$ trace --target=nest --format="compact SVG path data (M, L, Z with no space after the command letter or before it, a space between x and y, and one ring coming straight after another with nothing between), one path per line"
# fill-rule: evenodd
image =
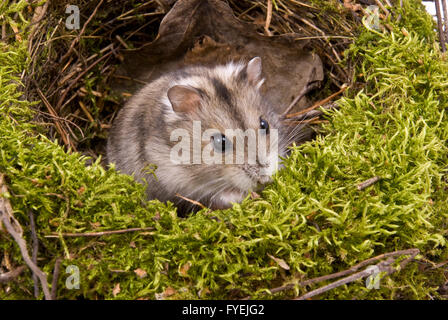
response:
M36 122L43 125L49 138L56 139L68 149L79 152L90 157L94 160L105 154L105 143L108 131L118 111L133 92L147 82L143 77L149 73L152 61L135 59L136 55L145 56L148 45L157 48L159 27L166 14L171 10L176 1L126 1L110 3L103 1L51 1L35 12L33 31L30 37L29 50L32 59L28 74L24 76L27 99L31 101L43 101L34 108L37 112ZM356 35L362 9L349 4L343 5L337 1L331 1L325 8L313 6L312 2L305 2L289 0L273 1L222 1L223 5L230 7L235 17L253 30L260 39L276 38L287 35L305 51L315 53L322 60L323 72L319 77L319 90L307 90L307 95L297 106L296 111L310 106L312 102L323 98L351 83L352 70L341 66L345 51ZM71 30L66 27L65 10L68 5L75 5L81 9L80 30ZM205 63L199 59L188 59L188 54L196 50L196 57L207 56L207 52L201 48L179 45L180 49L172 50L172 55L184 56L181 63ZM216 40L205 34L191 34L192 41L202 44ZM135 76L135 71L141 69L142 62L148 64L141 77ZM300 94L301 88L290 83L291 92L296 92L291 99ZM318 124L320 120L314 117L312 123ZM288 87L287 83L277 87ZM123 72L123 65L128 69Z

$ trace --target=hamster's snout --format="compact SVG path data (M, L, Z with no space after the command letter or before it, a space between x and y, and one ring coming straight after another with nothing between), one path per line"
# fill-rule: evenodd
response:
M257 189L258 190L262 189L264 186L272 181L271 173L269 169L270 167L269 163L267 163L261 164L259 163L255 165L245 164L243 168L243 169L256 185Z
M264 185L268 184L268 183L272 182L272 177L268 175L260 175L258 180L259 184L264 187Z

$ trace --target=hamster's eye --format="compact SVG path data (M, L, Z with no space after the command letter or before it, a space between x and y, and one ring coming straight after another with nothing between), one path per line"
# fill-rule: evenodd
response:
M265 130L265 133L268 134L269 134L269 126L268 122L260 117L260 129Z
M230 140L224 135L220 133L216 133L218 134L214 134L211 138L213 142L213 146L215 151L219 152L223 152L223 153L232 148L232 144Z

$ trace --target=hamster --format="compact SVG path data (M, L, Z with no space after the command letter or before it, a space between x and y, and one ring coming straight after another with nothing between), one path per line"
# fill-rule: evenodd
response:
M272 176L278 168L280 157L285 156L288 144L292 139L292 132L285 130L281 123L282 119L269 102L260 92L260 88L263 83L261 58L255 57L247 63L235 62L213 67L193 66L164 75L143 87L124 106L114 121L107 141L107 158L120 172L132 175L138 180L147 182L147 198L173 202L182 210L194 210L194 205L181 197L199 202L212 209L222 209L231 207L233 203L242 201L250 191L259 191L272 180ZM250 161L249 146L244 147L244 157L239 156L241 161L236 161L235 150L238 141L250 141L249 135L243 135L247 131L255 132L257 143L265 139L265 152L258 154L255 160ZM204 158L209 154L219 160L233 159L235 161L208 161ZM226 135L227 129L236 134L230 137Z

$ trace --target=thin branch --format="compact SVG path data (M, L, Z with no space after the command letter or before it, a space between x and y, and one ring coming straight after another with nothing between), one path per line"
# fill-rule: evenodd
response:
M448 260L447 260L445 261L444 261L433 266L431 269L436 269L441 267L447 264L448 264Z
M19 223L13 215L13 210L8 199L0 195L0 207L1 219L8 232L13 238L18 245L20 249L23 258L26 264L39 279L41 283L44 294L46 300L51 300L51 296L48 287L47 279L47 275L32 261L28 252L26 243L23 237L23 230ZM4 182L4 175L0 173L0 194L7 194L8 190Z
M386 15L386 17L390 15L390 13L388 9L383 5L381 1L377 0L375 0L376 3Z
M11 271L4 273L0 273L0 283L6 283L11 281L18 277L26 268L25 266L20 266L15 269Z
M272 34L269 28L271 22L272 16L272 0L266 0L268 1L267 6L267 13L266 20L264 28L266 33L268 36L272 36Z
M357 186L357 189L360 191L372 185L382 179L381 178L380 176L375 176L361 183Z
M31 23L33 23L41 21L45 16L47 12L48 7L51 1L47 1L43 6L36 7L35 10L34 14L32 18ZM39 24L34 24L31 29L30 34L28 37L28 50L31 56L31 50L33 46L33 40L37 30L39 29L41 25Z
M300 100L308 93L312 90L319 86L321 84L318 82L313 82L303 87L301 91L299 93L291 103L282 114L283 115L287 115L296 104L299 100Z
M419 249L414 248L410 249L395 251L382 254L365 260L353 266L348 269L331 274L326 275L314 278L299 282L289 283L285 285L268 290L272 294L287 290L290 290L297 286L298 287L302 287L310 285L316 283L320 282L334 279L349 275L357 271L362 268L380 260L392 257L407 255L411 255L412 260L419 252ZM252 297L248 296L242 300L248 300Z
M308 108L295 113L290 114L286 115L286 118L291 118L300 116L309 112L329 102L334 98L344 92L348 87L345 83L340 90L335 93L324 99L315 103L315 104Z
M372 275L372 270L366 267L366 270L359 272L339 280L334 282L327 285L311 291L297 298L292 300L305 300L317 295L319 295L325 292L333 289L348 283L353 282L359 279ZM385 272L388 274L392 273L394 269L389 266L396 260L392 258L390 258L387 260L379 263L375 265L380 272Z
M443 15L444 33L445 41L448 41L448 10L446 0L441 0L442 4L443 11Z
M34 216L32 210L29 210L30 227L31 231L32 244L33 248L32 253L32 260L37 266L38 245L38 238L37 236L35 223ZM37 299L39 295L39 292L38 279L36 274L33 274L32 278L34 283L34 295Z
M436 13L437 17L437 21L439 37L439 42L440 40L442 52L445 52L446 50L445 39L445 35L443 31L442 18L440 5L439 0L435 0Z
M68 138L68 134L65 131L62 126L57 119L59 118L56 112L47 99L38 86L37 82L33 79L32 80L36 88L36 90L42 101L47 108L54 121L55 127L62 139L64 143L67 147L71 147L75 152L77 150L76 149L73 144Z
M318 109L311 110L301 115L300 115L296 118L293 119L296 121L298 121L313 118L319 117L324 114L323 110L328 110L337 109L339 106L335 103L329 103L327 104L322 106Z
M176 193L176 196L182 199L191 203L199 206L203 209L209 209L206 206L199 202L185 197L181 195Z
M293 300L305 300L348 283L353 282L359 279L372 275L372 269L370 265L369 267L362 271L349 276L317 289L311 291ZM385 261L380 262L377 264L375 266L379 272L386 272L387 276L393 273L398 270L390 266L401 255L409 254L412 256L400 262L400 270L404 268L410 261L412 261L419 252L419 249L411 249L406 253L396 254L396 257L390 257Z
M59 236L68 237L90 237L105 236L115 234L121 234L130 232L143 231L149 231L154 230L154 227L145 227L143 228L133 228L118 230L104 231L100 232L80 233L64 233L60 234L56 233L50 235L46 235L43 237L48 238L59 238Z
M6 20L4 20L2 26L2 34L1 39L2 41L6 41Z
M57 290L57 285L60 271L60 267L62 260L60 257L56 259L53 273L51 289L51 298L54 300L56 300Z

